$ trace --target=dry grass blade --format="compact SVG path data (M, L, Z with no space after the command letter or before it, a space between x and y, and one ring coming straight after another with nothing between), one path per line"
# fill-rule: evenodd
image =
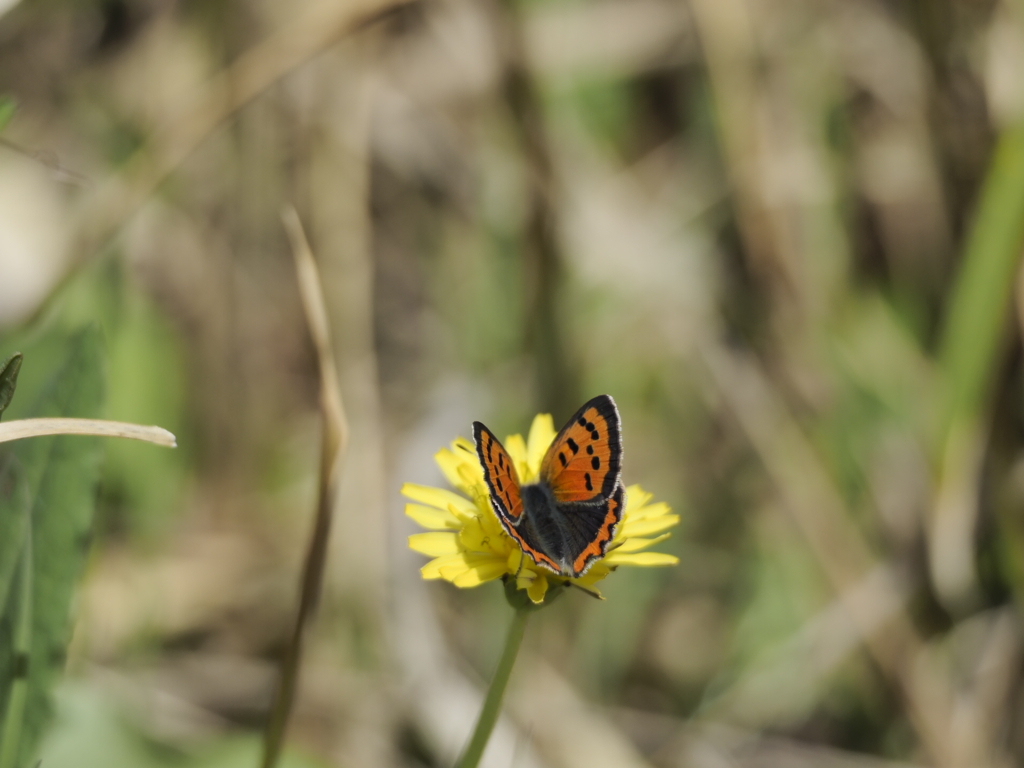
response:
M0 443L32 437L59 435L85 435L134 439L168 447L176 447L176 438L172 433L160 427L101 420L70 418L33 418L0 423Z
M332 484L340 465L339 460L346 446L348 434L348 427L340 392L340 386L330 338L330 323L325 305L319 272L296 210L290 206L281 214L293 249L301 298L317 355L321 389L320 394L325 424L325 444L334 460L330 468Z
M776 277L792 282L791 268L776 248L766 210L758 192L763 183L757 176L762 163L757 111L759 95L755 74L756 44L753 18L746 4L735 0L698 0L690 6L706 59L723 151L732 183L741 234L753 268L774 282Z
M866 648L885 675L895 682L902 694L909 717L925 750L938 767L952 764L949 729L953 693L946 679L925 664L924 642L905 613L895 614L884 631L872 631L872 610L857 599L856 585L869 573L876 561L865 539L847 517L845 504L815 452L755 362L719 348L703 347L701 358L718 394L722 397L777 485L792 518L833 589L841 599ZM915 674L914 664L919 664L924 677Z
M899 762L821 744L811 744L785 737L771 736L722 723L701 723L684 727L673 749L674 759L664 764L688 768L717 768L724 766L736 768L915 768L915 763Z
M527 220L524 225L523 255L529 308L527 335L535 351L540 402L555 412L571 411L580 398L576 370L556 309L564 282L564 256L558 237L557 191L551 147L545 124L542 104L526 54L521 11L505 0L493 4L496 28L496 42L503 59L502 91L509 110L511 123L521 147L530 182Z
M712 693L701 708L700 719L704 721L723 721L764 730L781 727L803 716L805 705L860 645L864 634L871 635L881 632L904 610L910 597L910 586L888 565L877 565L851 589L856 593L841 595L810 619L795 633L777 646L754 667L719 692ZM863 606L863 613L856 624L850 619L849 604Z
M282 218L292 246L303 307L316 351L320 380L320 403L324 422L316 517L304 564L300 588L300 600L291 638L282 663L279 685L265 732L262 768L270 768L276 764L283 746L284 737L296 690L301 658L303 636L316 607L322 586L334 503L336 498L341 460L347 446L348 430L329 333L329 323L318 269L295 208L287 207Z
M235 113L288 74L337 42L398 7L408 4L411 0L357 0L349 3L312 3L288 25L245 52L212 78L190 107L163 128L124 165L124 170L111 177L88 198L77 215L79 247L74 250L89 260L113 237L153 192L212 133Z

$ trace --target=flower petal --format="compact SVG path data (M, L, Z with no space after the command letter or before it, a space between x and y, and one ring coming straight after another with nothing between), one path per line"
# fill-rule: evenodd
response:
M408 498L414 501L444 510L451 505L468 514L475 514L475 503L463 496L447 490L411 483L404 483L400 492Z
M455 456L463 461L478 465L479 463L475 443L467 438L459 436L451 444L451 449Z
M530 585L527 590L528 595L533 603L538 604L543 603L549 584L546 574L538 573L537 576Z
M472 464L464 463L459 466L458 472L461 479L461 487L471 496L489 493L484 477L482 468L477 460Z
M535 564L529 559L525 559L521 567L516 571L517 577L517 588L523 590L528 589L531 584L542 575L540 571L540 567Z
M477 509L474 505L468 512L465 507L461 507L454 504L448 504L447 511L459 520L461 525L465 525L478 518L478 514Z
M443 448L434 455L435 461L448 481L454 486L459 487L463 486L463 480L460 474L460 470L464 463L461 457L448 448Z
M527 483L532 482L534 478L530 470L527 459L527 451L525 442L520 434L513 434L506 438L504 445L508 453L513 460L521 483Z
M460 570L465 570L468 566L466 565L464 555L460 552L459 554L439 557L429 562L421 568L421 575L425 580L429 580L445 578L444 573L448 572L453 566L458 566Z
M409 540L409 547L415 551L433 557L438 557L457 554L460 550L457 533L452 532L432 532L410 535Z
M604 561L610 566L625 565L641 566L646 567L669 566L678 564L679 558L673 555L657 552L622 553L614 552L606 557Z
M654 538L639 538L633 537L623 540L622 544L614 548L613 552L624 553L631 553L640 551L660 542L670 537L672 533L666 533Z
M476 566L468 570L464 573L452 580L455 586L462 588L469 588L478 586L481 584L498 578L505 573L505 566L503 562L499 561L489 561Z
M629 519L650 519L670 514L672 510L666 502L659 502L654 504L649 504L642 507L636 508L627 513L626 517Z
M440 568L440 577L453 583L464 574L470 571L471 567L465 562L465 558L458 560L454 560L450 563Z
M405 505L405 514L421 526L425 528L434 530L455 529L459 528L462 524L457 516L446 510L411 503Z
M529 433L527 443L527 460L531 473L536 477L539 473L540 465L548 449L557 435L551 414L538 414L533 421Z
M640 485L636 484L626 487L627 507L627 514L632 510L637 510L644 506L653 498L653 494L643 490Z
M464 552L459 553L459 560L455 561L441 569L442 577L454 583L458 579L462 578L469 571L497 563L502 565L502 572L504 571L503 560L486 553Z
M646 536L659 533L673 527L679 523L680 519L679 515L663 515L656 518L624 521L616 537L618 539L625 539Z
M507 572L511 574L519 574L522 564L523 559L525 556L519 547L515 547L511 549L507 558Z
M594 585L608 576L612 571L610 567L604 561L593 564L584 576L571 580L585 588L593 589Z
M488 502L485 514L481 514L478 520L481 527L488 538L491 546L502 551L507 553L510 549L518 547L503 529L495 513Z
M462 529L458 535L459 540L464 548L469 551L478 552L487 549L489 538L483 527L478 520L470 520Z

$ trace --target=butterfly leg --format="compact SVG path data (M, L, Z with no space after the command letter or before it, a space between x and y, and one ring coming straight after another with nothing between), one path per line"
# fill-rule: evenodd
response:
M600 600L604 600L604 597L598 593L584 587L569 580L570 581L565 582L570 586L574 587L582 591L593 598Z

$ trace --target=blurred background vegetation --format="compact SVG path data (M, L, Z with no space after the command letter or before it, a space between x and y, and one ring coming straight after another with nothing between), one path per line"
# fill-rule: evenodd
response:
M295 766L448 766L469 732L510 615L498 584L467 591L420 580L398 489L403 481L442 484L431 454L480 418L502 435L526 430L535 411L551 411L559 424L588 396L611 392L624 415L625 483L640 483L683 514L683 526L664 548L681 556L677 569L621 572L607 582L605 603L575 593L537 616L513 680L506 713L484 762L491 767L1008 766L1024 764L1024 625L1024 357L1021 353L1024 233L1024 1L994 0L0 0L0 354L26 352L18 401L31 399L55 339L86 323L101 327L107 362L107 418L159 424L177 433L180 449L107 444L97 511L53 720L39 750L43 768L252 766L294 612L300 563L314 508L320 432L316 370L279 211L295 204L321 266L351 432L320 614L309 638L287 759Z

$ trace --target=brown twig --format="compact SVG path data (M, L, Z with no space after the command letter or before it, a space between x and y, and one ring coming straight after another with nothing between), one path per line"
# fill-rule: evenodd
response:
M291 243L303 306L316 353L320 380L320 404L323 421L323 428L316 517L304 564L300 587L300 601L288 647L282 660L279 684L265 732L262 768L272 768L279 758L297 687L304 634L314 614L323 582L329 536L337 492L341 461L347 447L348 429L330 337L328 320L318 268L296 211L289 205L281 215Z

